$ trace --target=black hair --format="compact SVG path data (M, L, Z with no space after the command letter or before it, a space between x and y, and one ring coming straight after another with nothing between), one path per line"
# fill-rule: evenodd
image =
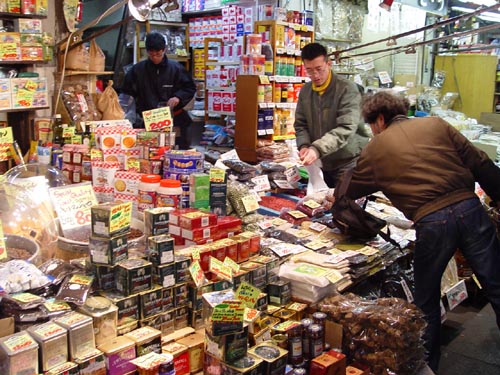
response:
M326 61L327 57L327 52L326 48L322 45L318 43L309 43L302 48L301 54L302 60L312 60L320 56L323 56Z
M369 124L373 124L381 113L383 115L385 124L390 124L395 117L399 115L407 115L409 107L409 101L405 98L393 94L387 91L381 91L371 95L365 95L362 104L362 115L365 122Z
M146 35L145 44L145 46L147 51L157 51L164 50L166 47L166 43L165 38L161 33L157 32L151 32Z

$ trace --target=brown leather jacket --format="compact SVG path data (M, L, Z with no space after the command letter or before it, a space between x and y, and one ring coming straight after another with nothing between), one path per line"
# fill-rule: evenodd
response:
M474 188L476 180L493 200L500 200L500 171L485 153L475 147L458 131L445 121L437 117L424 117L426 118L404 119L390 124L388 128L374 137L362 151L346 194L355 199L381 190L391 201L395 207L402 211L406 217L416 222L424 216L462 200L475 197Z

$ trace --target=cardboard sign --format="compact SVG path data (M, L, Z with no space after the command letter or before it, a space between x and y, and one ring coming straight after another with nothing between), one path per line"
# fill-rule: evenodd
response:
M166 106L168 107L163 107L150 110L142 112L143 117L146 130L149 131L156 131L162 129L162 130L166 129L170 130L173 126L173 122L171 114L170 107Z
M212 321L217 322L242 322L243 320L245 308L241 301L231 301L216 305L212 313Z
M225 280L232 281L232 269L216 258L210 256L210 265L209 270Z
M58 216L59 222L63 233L73 228L89 225L91 224L91 207L98 204L92 185L88 182L83 183L75 184L72 185L49 188L49 194L53 205Z
M258 299L261 292L258 288L256 288L252 285L245 282L242 282L238 288L235 294L236 298L244 303L246 307L251 308L255 307Z
M231 268L233 272L238 273L240 269L240 265L237 263L232 259L228 257L227 256L224 260L223 264L224 264Z
M3 229L3 225L1 219L0 222L0 260L4 260L7 259L7 251L4 236Z
M5 128L1 128L0 131L0 161L5 161L9 160L10 156L10 147L13 143L13 136L12 129L11 127L7 127Z
M111 210L109 230L111 232L119 232L123 228L130 226L130 224L132 217L132 202L127 202L119 205L115 207Z
M204 273L202 269L198 260L190 264L189 271L194 282L197 287L201 286L203 284L204 278Z

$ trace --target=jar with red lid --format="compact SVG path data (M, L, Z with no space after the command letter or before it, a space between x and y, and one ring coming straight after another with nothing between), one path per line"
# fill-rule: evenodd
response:
M154 208L156 204L157 191L160 185L161 177L158 175L150 174L146 174L141 176L138 188L138 210L143 211L150 208Z
M156 207L167 207L180 208L180 204L183 191L182 189L180 180L168 179L164 179L160 181L157 191L156 203Z

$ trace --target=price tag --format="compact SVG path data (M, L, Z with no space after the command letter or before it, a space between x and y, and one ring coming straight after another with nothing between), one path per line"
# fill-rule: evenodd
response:
M193 261L197 261L201 260L200 251L198 248L194 248L191 253Z
M245 308L243 302L239 301L232 301L230 302L222 303L215 306L212 315L211 319L215 322L219 321L230 322L242 322L243 320Z
M14 139L13 138L12 128L11 127L8 127L4 128L0 128L0 161L5 161L9 160L10 156L10 147L13 143Z
M203 284L204 278L204 273L202 269L198 260L190 264L189 271L193 280L197 287L201 286Z
M244 206L247 213L249 213L257 210L259 207L258 201L256 200L255 196L251 195L247 195L247 196L241 198L241 200Z
M223 183L225 180L225 171L221 169L215 168L211 168L209 174L209 178L210 182L219 183Z
M154 131L162 129L171 129L173 125L173 122L171 114L170 107L165 107L157 108L152 110L144 111L142 113L144 120L145 127L147 131Z
M259 75L259 80L260 84L270 84L269 77L270 76L264 75Z
M221 160L240 160L240 159L235 149L233 149L225 153L221 154L221 157L220 155Z
M283 180L274 180L274 181L279 188L284 189L294 189L295 187L288 182L289 181Z
M92 148L90 152L91 161L98 161L103 160L103 155L102 150L100 150Z
M0 221L0 260L4 260L7 259L7 251L4 237L3 228L3 224L1 220Z
M309 227L309 229L313 230L317 232L321 232L327 228L327 226L323 224L317 222L313 222Z
M304 202L304 205L312 209L315 209L321 207L321 205L315 201L310 199Z
M252 285L245 282L242 282L238 288L235 294L236 298L244 303L246 307L251 308L255 307L261 291Z
M296 210L291 210L287 212L289 215L296 219L300 219L305 218L308 216L300 211Z
M297 166L293 166L293 167L286 169L284 173L286 175L288 183L294 184L298 182L301 178L299 170Z
M263 191L267 191L271 189L269 180L268 175L263 175L252 178L251 180L255 185L254 190L258 192Z
M332 270L332 272L325 276L332 284L335 284L344 278L342 274L339 272L335 270Z
M225 280L232 281L232 269L219 260L211 256L210 257L210 263L209 270Z
M224 260L223 264L224 264L232 269L232 272L235 273L239 272L241 266L232 259L228 257L227 256Z
M111 210L110 215L110 221L109 232L115 232L125 227L130 226L132 215L132 202L127 202L116 206Z
M98 204L92 185L88 182L78 184L49 188L49 194L53 205L56 211L63 233L71 229L91 224L91 207Z
M381 84L388 84L392 82L392 81L388 72L384 71L382 71L378 73L378 74Z
M63 135L62 133L63 138L72 138L75 134L75 130L76 130L74 126L70 127L67 127L63 128Z
M272 224L275 226L280 226L284 224L285 224L289 223L285 220L281 218L277 218L272 220Z
M264 221L260 221L257 223L259 227L263 230L265 230L270 228L274 225L273 224L270 220L262 220Z
M324 247L325 247L325 243L323 241L319 240L314 240L304 244L304 246L312 250L318 250Z

